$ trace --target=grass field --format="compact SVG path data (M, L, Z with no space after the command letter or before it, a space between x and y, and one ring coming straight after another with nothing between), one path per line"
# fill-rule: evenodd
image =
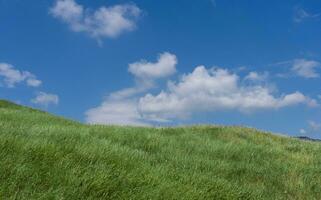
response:
M113 126L90 126L53 116L44 112L16 105L6 101L0 101L0 200L15 199L64 199L68 200L79 199L291 199L321 199L321 145L316 142L308 142L261 132L249 128L204 126L169 128L141 128Z

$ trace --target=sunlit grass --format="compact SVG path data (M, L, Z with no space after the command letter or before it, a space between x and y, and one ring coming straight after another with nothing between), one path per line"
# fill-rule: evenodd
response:
M46 113L15 105L4 101L0 101L0 199L64 199L68 200L75 199L321 199L321 144L314 142L306 142L295 139L259 132L253 129L236 127L225 127L203 126L172 128L142 128L111 126L90 126L52 116Z

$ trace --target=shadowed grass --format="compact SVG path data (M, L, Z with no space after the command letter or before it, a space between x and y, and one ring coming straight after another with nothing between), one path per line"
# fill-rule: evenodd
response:
M0 101L0 199L113 199L321 199L321 144L312 142L305 142L290 138L259 132L250 128L202 126L171 128L142 128L111 126L89 126L50 115L47 113L20 106L4 101Z

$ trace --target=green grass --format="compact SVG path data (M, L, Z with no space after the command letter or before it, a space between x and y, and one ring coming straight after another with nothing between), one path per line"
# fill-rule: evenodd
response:
M53 116L47 113L20 106L4 101L0 101L0 199L27 199L64 199L68 200L77 199L292 199L321 199L321 145L316 142L306 142L291 138L278 136L248 128L234 127L201 126L170 128L142 128L111 126L90 126Z

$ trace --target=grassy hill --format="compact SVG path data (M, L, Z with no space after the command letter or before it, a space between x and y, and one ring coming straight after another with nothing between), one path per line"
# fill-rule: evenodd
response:
M0 101L0 199L46 199L64 199L68 200L77 199L292 199L321 199L321 145L316 142L307 142L260 132L250 128L204 126L169 128L142 128L111 126L90 126L53 116L44 112L20 106L4 101Z

